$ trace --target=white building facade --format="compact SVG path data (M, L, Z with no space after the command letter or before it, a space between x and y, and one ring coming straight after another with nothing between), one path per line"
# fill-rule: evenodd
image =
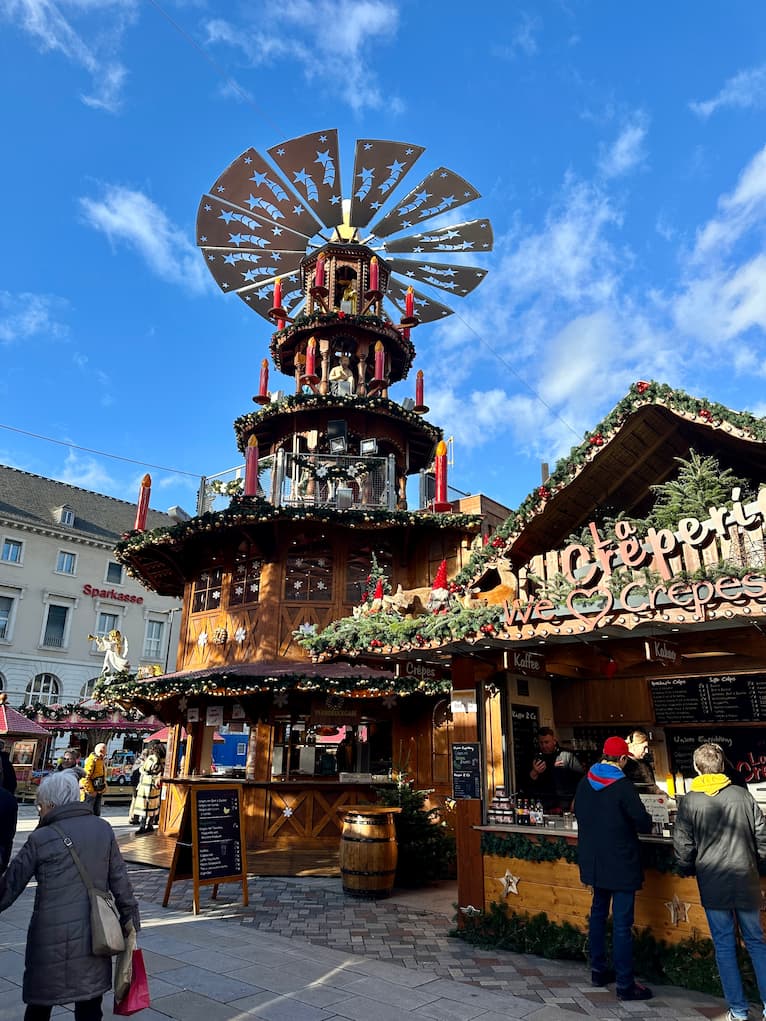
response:
M102 666L103 654L87 636L102 636L117 628L127 639L131 669L158 664L163 672L175 669L181 601L156 595L135 582L115 560L112 551L121 534L133 528L137 505L0 465L0 687L13 707L38 702L48 705L75 704L90 696ZM171 525L185 515L181 510L172 515L149 510L147 528Z

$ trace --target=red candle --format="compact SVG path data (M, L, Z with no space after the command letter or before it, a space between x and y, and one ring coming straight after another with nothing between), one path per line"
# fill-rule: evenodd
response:
M316 339L312 336L309 340L307 346L306 364L305 375L309 377L314 377L316 374Z
M318 257L315 269L314 283L317 288L324 287L325 281L325 257L324 253L320 253Z
M424 377L423 370L418 370L416 378L416 390L415 403L416 407L423 407L424 403Z
M406 317L411 318L414 316L414 292L411 286L406 290L405 303L405 311Z
M265 357L262 361L260 373L259 388L258 397L268 397L268 377L269 373L268 366L268 361Z
M135 530L145 530L151 490L151 477L147 472L142 479L134 527Z
M258 462L259 458L257 438L252 434L248 441L245 458L245 469L244 492L244 496L256 496L258 487Z
M374 377L378 380L382 380L385 378L384 371L384 362L385 356L384 347L381 341L377 341L375 345L375 362Z
M281 279L277 278L274 284L273 303L273 307L277 309L281 308L282 296Z
M435 503L436 507L447 504L447 448L446 444L443 440L438 443L436 450L435 463Z
M377 257L373 256L370 263L369 272L369 289L376 292L379 288L379 266Z

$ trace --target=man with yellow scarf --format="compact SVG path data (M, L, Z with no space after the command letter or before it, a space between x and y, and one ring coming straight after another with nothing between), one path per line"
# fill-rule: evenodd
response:
M696 876L702 904L707 916L723 991L729 1006L727 1021L743 1021L750 1015L736 956L736 929L738 925L751 959L766 1019L766 946L760 920L761 897L759 867L766 864L766 819L751 794L744 788L732 784L725 774L725 755L719 744L707 743L695 749L693 762L697 777L692 781L691 791L680 800L674 833L674 849L682 874Z

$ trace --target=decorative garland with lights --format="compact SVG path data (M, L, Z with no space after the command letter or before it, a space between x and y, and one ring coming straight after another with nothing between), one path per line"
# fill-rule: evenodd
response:
M283 414L288 411L312 410L325 408L342 414L351 411L357 410L362 412L377 411L412 426L416 426L433 441L434 446L443 436L443 431L424 420L421 416L382 396L338 395L309 394L289 394L277 402L266 405L260 410L246 413L235 420L234 427L238 448L244 455L249 436L265 421Z
M234 497L229 507L201 515L171 526L163 526L147 531L130 531L125 533L115 548L115 558L125 565L130 573L130 555L137 551L170 546L178 549L189 539L201 534L236 528L246 524L282 521L316 521L322 523L342 523L352 527L422 527L475 532L480 528L481 516L474 514L434 513L397 510L351 508L343 510L327 507L277 507L260 497Z
M134 674L120 674L101 679L95 688L99 696L104 695L117 702L138 700L159 701L182 696L202 696L237 697L262 693L283 694L291 691L328 693L345 697L375 697L419 695L444 695L450 692L452 683L448 680L421 679L416 677L400 677L378 681L373 678L362 676L339 679L311 676L298 672L272 677L267 676L250 678L227 673L226 668L221 668L219 672L199 678L160 677L139 681Z
M74 715L91 722L101 722L110 720L117 713L131 722L139 722L145 715L136 709L124 709L120 706L112 703L104 705L97 709L79 704L49 705L39 702L18 706L18 711L28 719L35 720L41 718L47 721L59 722L69 720Z
M308 330L320 329L325 326L336 327L340 324L347 326L360 328L368 332L375 331L383 334L396 342L402 350L410 363L415 357L415 348L413 342L389 320L373 314L358 315L339 310L328 312L314 312L310 314L300 314L290 323L272 335L270 350L276 366L281 370L281 352L284 342L296 334L301 334Z

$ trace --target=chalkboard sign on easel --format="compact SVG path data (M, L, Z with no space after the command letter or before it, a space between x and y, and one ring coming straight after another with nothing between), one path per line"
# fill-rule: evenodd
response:
M162 905L167 906L173 882L193 879L193 914L199 914L200 886L213 885L212 898L216 898L219 884L226 882L242 882L244 907L248 905L247 864L242 788L237 785L191 786L188 792Z
M452 743L452 763L453 797L457 799L482 799L480 758L480 746L478 742Z

